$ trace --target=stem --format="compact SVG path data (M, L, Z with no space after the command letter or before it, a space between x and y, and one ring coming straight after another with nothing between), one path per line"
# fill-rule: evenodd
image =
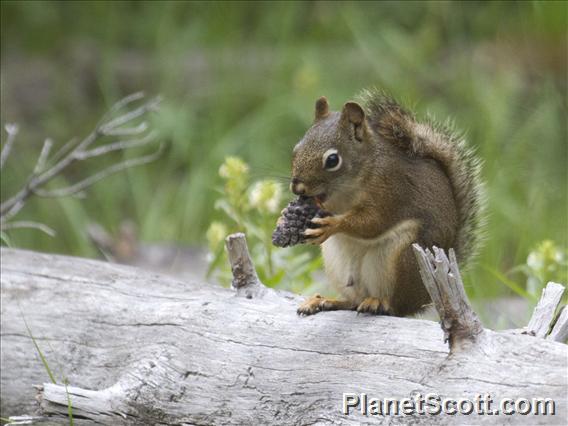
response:
M266 250L267 259L267 263L269 275L272 278L274 274L274 271L272 255L273 251L272 246L272 240L271 236L272 224L268 219L265 223L265 231L264 229L265 238L264 242Z

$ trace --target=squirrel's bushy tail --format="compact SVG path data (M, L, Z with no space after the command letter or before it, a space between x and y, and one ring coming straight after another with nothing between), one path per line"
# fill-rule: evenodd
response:
M454 131L451 124L440 124L430 119L423 123L416 120L414 116L403 108L390 97L378 91L367 91L362 96L371 126L382 138L397 145L409 155L434 159L439 163L448 177L453 190L458 212L459 222L457 240L454 248L458 259L464 266L477 254L482 240L482 229L485 222L485 192L481 177L481 162L472 149L468 147L462 135Z

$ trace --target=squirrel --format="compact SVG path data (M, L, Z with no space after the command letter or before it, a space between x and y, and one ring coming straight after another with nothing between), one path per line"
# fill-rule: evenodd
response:
M316 226L303 231L308 244L321 245L327 279L343 298L337 300L315 295L300 305L297 312L303 316L330 310L348 310L383 315L406 316L418 313L431 304L431 299L422 282L411 246L415 242L425 247L453 248L462 269L478 250L484 218L484 193L480 175L481 162L459 134L454 133L449 125L440 125L431 120L421 122L389 96L375 90L363 92L361 103L351 101L344 104L341 112L331 112L326 97L319 98L315 105L315 121L293 150L291 189L296 195L314 198L319 206L332 215L311 219Z

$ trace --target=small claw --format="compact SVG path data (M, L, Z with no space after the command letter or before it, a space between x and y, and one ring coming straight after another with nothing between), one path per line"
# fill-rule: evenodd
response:
M311 245L319 245L323 243L327 238L324 233L321 229L305 229L307 230L303 232L303 235L305 239L305 243Z
M318 294L316 294L304 302L299 306L297 310L297 314L301 316L305 316L312 315L321 311L322 309L322 302L324 299Z
M318 245L325 241L325 239L323 231L316 229L306 229L303 234L306 243L309 244Z
M311 219L311 223L314 224L324 226L328 224L330 222L325 218L316 217Z
M311 228L307 228L303 233L304 237L309 238L315 238L320 236L323 234L323 230L319 228L314 228L316 229Z
M315 306L307 308L298 308L297 310L297 314L301 316L307 316L315 314L321 311L321 309L318 304L317 306Z
M384 301L379 300L378 298L368 297L360 303L357 309L357 314L364 313L368 313L378 315L385 315L387 316L392 315L389 305Z
M334 227L338 225L342 219L343 216L325 216L323 217L315 217L311 219L311 223L315 225L319 225L321 227Z

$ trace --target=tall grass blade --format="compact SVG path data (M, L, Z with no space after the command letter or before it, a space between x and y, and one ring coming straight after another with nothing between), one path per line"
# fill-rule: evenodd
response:
M537 302L537 299L518 284L512 280L508 278L500 272L492 268L482 264L482 268L492 275L499 281L513 291L518 295L533 302Z
M29 336L31 339L36 349L37 353L38 353L46 371L52 383L55 384L57 383L55 378L50 368L46 359L37 342L33 335L25 318L23 314L23 312L21 312L22 318L23 320Z

